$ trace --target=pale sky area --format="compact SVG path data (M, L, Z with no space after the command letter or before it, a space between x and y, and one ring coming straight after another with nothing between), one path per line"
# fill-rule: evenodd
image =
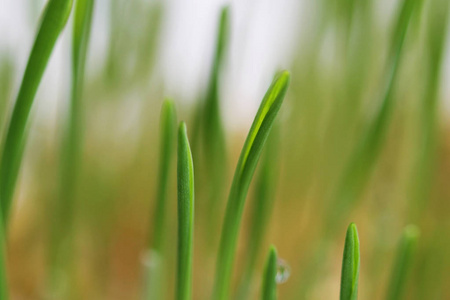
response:
M247 120L254 112L276 70L289 67L295 49L308 18L307 7L308 0L233 0L229 1L213 0L166 0L167 10L162 29L162 38L157 61L157 66L166 86L168 95L175 98L181 96L186 101L193 101L199 94L199 90L206 84L214 46L215 34L220 7L226 3L231 6L232 33L230 47L222 92L225 117L228 124L242 125L239 120ZM18 69L14 92L16 92L33 40L38 18L45 2L44 0L0 0L0 51L10 53L16 61ZM39 92L47 94L39 105L39 110L57 114L56 106L50 103L58 100L68 87L70 52L70 22L54 53ZM104 61L109 31L108 24L109 0L96 0L91 46L88 62L88 72L93 72ZM385 0L379 2L379 12L381 17L389 14L393 6L393 1ZM444 83L449 81L450 60L447 55ZM445 95L450 95L450 87L446 83L443 87Z

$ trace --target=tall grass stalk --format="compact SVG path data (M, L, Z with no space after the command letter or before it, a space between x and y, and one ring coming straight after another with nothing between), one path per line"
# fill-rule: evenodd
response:
M414 12L419 3L419 0L404 0L402 4L394 27L390 50L389 50L383 79L385 82L383 89L380 106L374 118L362 134L362 138L358 141L341 180L334 197L334 202L329 207L329 214L327 218L327 227L333 234L333 229L337 228L336 224L340 224L346 217L358 200L369 179L378 159L390 125L397 98L393 96L397 83L399 70L407 32Z
M261 300L277 300L277 284L276 280L277 272L277 255L276 250L273 245L270 249L268 257L266 263L262 283L262 291Z
M279 123L276 122L268 139L266 148L264 150L262 156L257 179L255 183L255 189L252 206L252 211L246 250L244 262L244 266L237 293L237 299L243 300L248 299L252 285L255 268L269 223L273 208L275 198L277 181L280 170L279 156L280 130Z
M413 263L413 259L417 246L417 242L419 235L419 231L417 227L413 225L410 225L405 228L403 233L397 250L397 254L394 262L392 271L389 282L388 287L386 298L388 300L399 300L404 299L406 286L409 273Z
M219 214L224 203L224 182L227 177L227 165L226 142L224 126L220 112L220 81L225 57L229 42L230 24L229 18L230 10L228 6L222 8L217 30L216 42L214 56L207 89L204 101L200 102L200 106L201 112L196 114L201 115L200 120L196 120L201 123L203 152L204 163L206 167L204 171L210 183L207 187L205 208L208 213L208 240L210 240L212 245L215 245L216 232L220 226L219 219Z
M184 122L179 125L178 140L177 189L178 191L178 258L176 284L176 300L187 300L192 299L192 278L193 256L194 213L194 174L192 156L190 147L187 135L186 126Z
M239 230L245 201L250 183L264 145L266 141L273 123L282 103L290 81L290 76L287 71L283 71L276 76L263 99L259 108L241 152L234 176L229 196L223 224L218 256L217 260L213 299L220 300L229 299L230 285Z
M353 223L349 225L347 230L344 249L342 265L341 282L340 296L340 300L356 300L358 293L358 287L360 264L360 250L359 239L356 225Z
M50 283L54 285L59 275L59 267L63 267L67 274L73 274L75 265L74 262L74 226L76 194L78 179L81 166L83 116L82 101L83 86L85 81L84 74L89 39L91 28L94 0L76 0L74 7L74 18L72 38L72 71L71 92L65 129L63 138L61 167L59 193L59 198L55 206L53 222L51 224L51 232L52 236L50 256L50 262L51 274ZM70 283L70 288L74 288L74 284Z
M331 196L331 201L325 211L325 217L324 237L315 247L312 254L312 258L304 269L303 283L300 290L300 298L305 299L318 278L325 257L327 257L330 246L330 242L335 235L336 231L343 223L360 199L363 191L367 184L379 158L391 122L396 100L394 93L398 80L398 74L406 37L412 17L418 6L419 0L403 0L394 25L383 78L384 82L381 97L381 101L378 111L363 132L361 137L356 143L334 193Z
M167 208L169 180L175 147L176 131L176 114L174 102L170 100L165 100L162 106L160 122L160 144L158 181L156 197L156 206L153 221L153 240L149 247L152 250L150 259L152 260L149 276L149 280L145 285L147 286L146 291L146 299L164 299L163 292L165 285L165 273L167 225Z
M425 64L425 88L421 100L419 121L420 121L418 145L417 146L418 151L414 169L411 187L411 197L415 203L410 206L410 218L412 222L417 222L422 212L426 210L426 202L430 194L430 191L434 176L436 155L438 127L439 120L438 116L439 106L439 88L441 81L441 75L443 63L445 44L447 36L449 12L449 1L445 0L429 1L430 6L429 21L426 33Z
M27 128L29 116L34 99L42 77L55 44L66 23L71 11L72 5L72 0L49 0L43 14L42 19L25 71L19 91L9 123L4 143L0 168L0 202L4 223L7 224L12 200L20 167L27 136Z

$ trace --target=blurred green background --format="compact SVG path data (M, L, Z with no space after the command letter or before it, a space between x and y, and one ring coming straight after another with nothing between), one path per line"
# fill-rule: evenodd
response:
M392 88L388 114L380 115L390 81L397 14L402 1L347 0L289 1L233 1L229 3L229 39L218 67L212 64L222 3L205 1L97 0L94 4L83 91L79 103L79 152L69 169L76 169L65 184L65 127L73 108L70 104L72 18L68 23L45 75L33 109L30 131L8 230L8 272L12 299L141 299L149 270L156 257L152 249L157 192L160 137L160 109L165 96L174 99L178 119L187 122L195 164L194 299L209 299L212 291L216 254L226 200L237 159L254 114L273 75L281 68L291 70L291 86L265 149L246 203L234 272L233 295L243 281L250 251L255 251L255 272L248 281L248 299L258 298L264 259L270 244L277 245L278 255L290 265L290 278L279 286L279 299L338 299L343 242L349 222L357 223L361 244L360 299L385 299L400 235L407 224L417 224L421 233L406 284L404 299L450 299L450 186L449 93L448 0L421 0L411 19ZM4 141L5 129L18 87L44 2L35 0L7 1L0 7L2 19L0 42L0 136ZM173 299L176 247L176 164L172 162L166 208L166 296ZM259 249L251 250L256 238L251 228L264 221L266 229ZM217 119L201 117L210 97L215 98ZM376 143L367 142L371 125L382 119ZM257 219L261 199L272 196L264 220ZM22 12L14 22L7 18L9 9ZM62 213L65 202L72 202L68 215ZM351 202L340 201L340 197L351 197Z

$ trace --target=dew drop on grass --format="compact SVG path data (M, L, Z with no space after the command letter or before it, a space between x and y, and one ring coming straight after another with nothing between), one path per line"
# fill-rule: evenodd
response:
M277 284L281 284L286 282L290 276L291 270L291 269L288 263L284 260L280 258L278 258L277 261L277 269L276 280Z

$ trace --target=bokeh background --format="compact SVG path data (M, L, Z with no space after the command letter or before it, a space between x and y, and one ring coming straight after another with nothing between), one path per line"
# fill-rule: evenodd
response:
M421 234L408 281L405 299L450 299L450 247L450 142L449 138L450 88L450 63L448 31L442 12L449 7L441 0L423 1L420 12L413 20L406 39L394 95L396 103L382 147L361 194L340 222L334 223L333 238L326 237L327 215L335 191L367 124L371 122L381 102L386 80L385 69L392 31L400 1L305 0L217 1L95 0L83 98L83 136L80 174L76 189L73 268L57 270L57 288L49 292L47 281L50 261L64 251L55 250L51 240L54 212L61 197L58 191L61 163L61 144L70 96L71 18L56 47L39 90L33 110L30 136L16 194L8 241L10 285L13 299L140 299L151 254L152 220L155 207L159 146L159 114L162 101L166 96L175 100L179 120L185 120L192 138L197 104L205 95L211 71L220 9L226 4L230 7L230 40L220 78L220 110L226 133L226 165L221 188L214 205L208 204L211 181L201 142L191 141L194 154L196 182L196 216L194 266L194 299L210 299L218 240L227 195L240 150L259 104L276 71L286 69L291 70L292 82L278 119L274 177L276 193L267 233L260 251L249 299L257 299L264 258L270 244L275 244L281 258L289 264L291 273L287 282L279 285L279 299L338 299L341 259L346 226L353 221L358 225L361 247L360 299L384 299L397 247L403 228L411 222L420 228ZM17 92L45 0L2 0L0 4L0 136L3 141L5 126ZM252 213L258 205L258 197L252 185L246 206L235 268L235 289L239 284L246 261ZM176 248L176 180L174 164L168 205L169 277L173 279ZM434 40L442 40L442 57L435 77L429 67L437 53L431 50ZM430 107L430 85L436 93L436 106ZM167 289L168 299L174 292L170 284ZM317 252L321 262L316 264Z

